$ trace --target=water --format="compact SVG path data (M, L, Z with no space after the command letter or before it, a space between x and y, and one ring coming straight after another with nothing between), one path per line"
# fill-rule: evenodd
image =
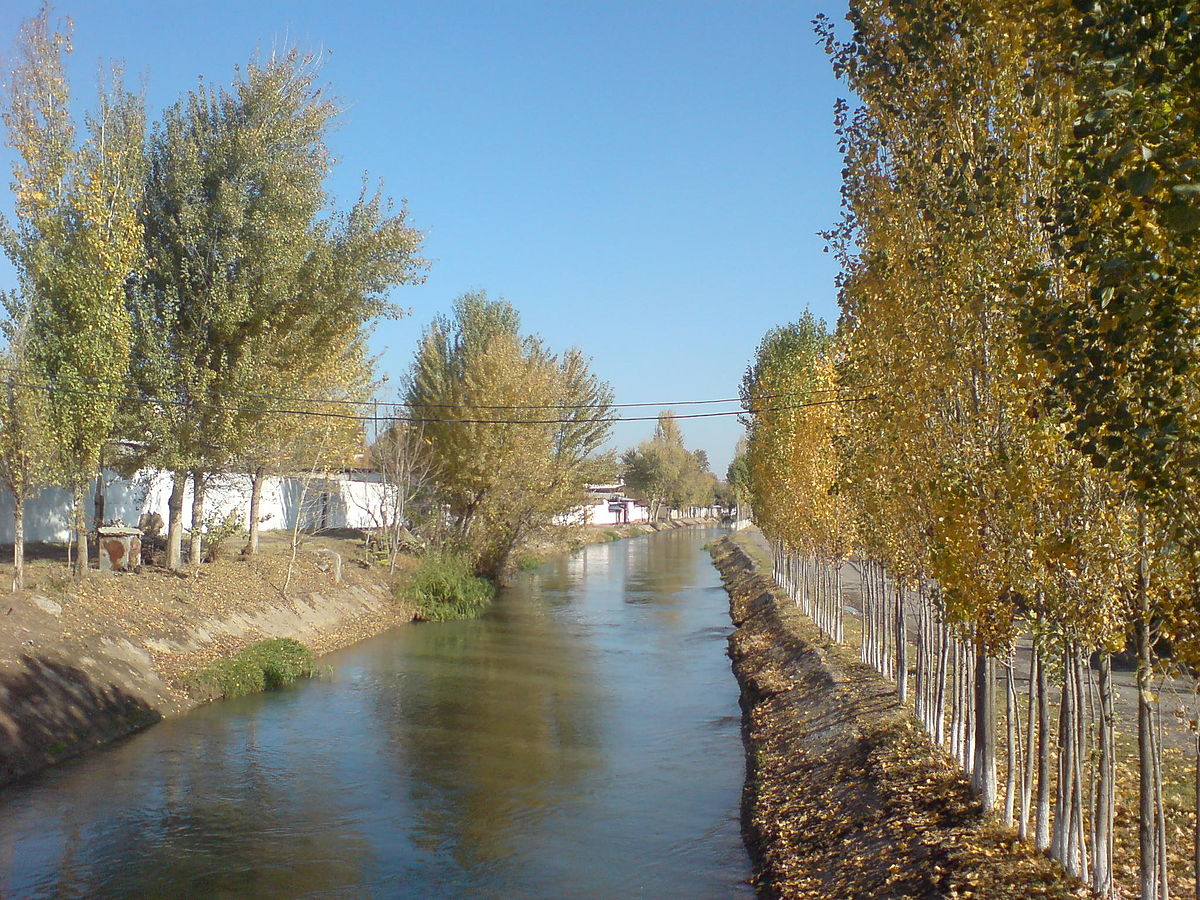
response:
M279 693L216 704L164 723L113 748L0 792L0 897L83 897L708 898L750 897L749 864L740 840L738 809L744 770L735 682L724 654L728 625L726 598L703 545L716 531L688 529L588 548L521 577L481 620L403 627L327 658L333 674Z

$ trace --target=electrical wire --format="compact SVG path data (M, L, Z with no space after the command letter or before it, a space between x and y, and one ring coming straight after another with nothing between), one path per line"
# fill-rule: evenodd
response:
M696 400L599 404L530 404L506 405L468 404L469 409L510 411L529 409L559 410L601 408L621 409L658 407L663 409L679 406L708 405L749 401L754 402L794 397L796 392L755 395L744 398L740 397ZM355 406L369 405L387 409L461 409L463 404L411 403L404 401L360 400L290 396L226 390L221 392L227 395L291 403L314 403ZM159 386L127 379L106 379L82 376L79 381L87 384L114 385L150 392L163 389ZM0 365L0 371L28 377L39 374L27 369ZM807 390L805 395L837 393L844 389L835 387ZM880 385L865 385L869 389ZM740 414L744 410L730 414Z
M413 424L556 425L581 424L589 420L579 418L535 419L475 419L394 415L377 415L353 414L314 410L289 409L278 407L249 407L207 403L196 401L108 394L47 384L10 381L10 385L51 393L79 395L141 404L239 413L292 415L363 422L403 422ZM675 415L674 419L691 419L749 415L792 410L844 402L859 402L875 399L875 395L854 398L837 398L771 407ZM624 422L658 421L659 416L602 416L592 421L615 423ZM608 408L594 405L580 405L566 408L602 410ZM306 402L321 403L329 402L313 398ZM513 407L538 409L543 407ZM369 401L358 405L372 405Z

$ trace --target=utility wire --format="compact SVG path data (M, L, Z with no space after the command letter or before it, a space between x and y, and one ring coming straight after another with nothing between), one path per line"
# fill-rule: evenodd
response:
M100 394L94 391L67 388L55 385L11 381L11 385L51 393L81 395L141 404L244 413L293 415L363 422L396 421L414 424L468 424L533 425L580 424L588 420L576 418L538 419L484 419L444 418L392 415L385 416L341 413L325 411L290 409L275 407L248 407L206 403L188 400L178 400L110 394ZM875 395L854 398L837 398L764 408L678 415L675 419L690 419L735 416L792 410L844 402L859 402L875 399ZM657 421L657 416L600 417L598 421L623 422ZM605 407L581 405L574 409L604 409ZM312 399L314 403L328 402Z
M667 408L678 406L711 405L735 402L773 400L794 397L798 391L785 393L754 395L746 398L739 397L704 400L679 400L675 401L598 404L531 404L507 405L466 404L469 409L511 411L529 409L561 410L599 408L615 409L656 407ZM393 409L461 409L465 404L412 403L402 401L360 400L293 396L222 390L225 395L295 403L314 403L355 406L373 405L378 408ZM89 384L117 385L152 392L170 388L126 379L106 379L82 376L79 381ZM0 372L7 372L27 377L41 374L27 369L0 365ZM805 395L838 393L845 388L833 388L804 390ZM868 385L860 387L872 388L879 385ZM96 396L113 396L92 394Z

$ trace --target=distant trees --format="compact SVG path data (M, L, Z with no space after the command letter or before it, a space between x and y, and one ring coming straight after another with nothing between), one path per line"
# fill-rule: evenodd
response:
M660 413L653 438L625 452L621 459L625 486L637 497L648 504L652 520L659 518L664 509L680 510L690 506L711 506L717 482L709 468L705 451L688 451L684 445L682 433L672 412L668 410Z
M478 574L494 577L504 575L514 554L534 533L577 505L589 470L588 456L607 438L613 416L611 388L591 373L586 359L575 349L556 356L535 336L521 335L518 312L507 302L490 300L481 292L465 294L456 301L452 317L439 317L424 333L410 373L405 405L411 418L423 426L422 438L431 461L434 490L450 517L450 544L468 556Z
M726 481L727 491L733 504L741 515L746 515L745 507L751 503L751 486L747 455L747 444L743 437L738 442L735 448L734 456L726 470Z

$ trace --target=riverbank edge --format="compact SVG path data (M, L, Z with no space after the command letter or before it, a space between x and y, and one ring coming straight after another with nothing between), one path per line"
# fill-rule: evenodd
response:
M60 640L39 644L0 674L0 789L44 769L94 751L219 698L194 695L165 676L160 662L181 650L178 640L166 641L158 634L136 641L123 629L114 629L84 654L70 646L65 632ZM248 591L243 601L216 617L183 605L177 610L180 626L188 631L188 656L226 658L264 638L292 638L312 648L319 659L397 626L415 622L415 608L396 598L396 579L357 571L352 583L322 585L320 589L286 596L275 590ZM711 526L713 519L687 519L612 528L622 530L621 539L690 526ZM553 548L546 558L612 539L597 525L578 546Z
M763 898L844 897L901 898L910 897L1061 898L1090 896L1084 886L1071 880L1048 858L1017 842L1011 830L985 818L963 774L929 739L898 700L892 686L847 648L830 643L773 583L769 558L754 532L744 531L715 540L709 548L728 593L734 630L727 649L740 687L747 769L742 806L743 835L753 864L755 888Z
M166 676L162 661L171 657L224 659L265 638L288 638L304 644L320 658L413 619L411 606L396 601L390 579L362 574L349 583L331 582L317 590L292 593L248 589L243 600L217 616L183 607L178 624L188 633L183 641L177 631L170 640L152 634L142 641L113 629L85 654L73 652L67 639L43 644L21 657L19 669L7 668L0 681L0 789L39 771L102 748L162 721L221 698L200 694Z

